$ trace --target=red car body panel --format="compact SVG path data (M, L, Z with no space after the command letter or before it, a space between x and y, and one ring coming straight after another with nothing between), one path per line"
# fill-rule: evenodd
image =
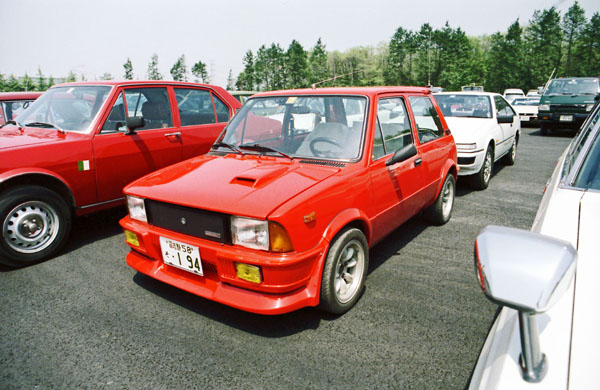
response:
M188 160L150 174L130 184L124 191L129 195L190 208L277 222L288 232L294 250L287 253L276 253L216 242L166 229L126 217L120 221L124 230L136 234L139 245L128 244L133 248L127 256L127 264L142 273L197 295L241 309L262 314L279 314L318 304L323 266L330 243L341 230L350 224L359 225L371 247L401 224L434 202L447 175L457 176L456 147L435 100L431 99L444 127L444 136L423 144L418 141L415 121L410 116L417 154L407 160L388 167L385 163L390 156L371 161L376 121L378 99L385 96L401 97L407 101L410 95L431 97L429 89L413 87L383 87L378 88L339 88L261 93L254 96L305 95L337 95L364 96L368 98L367 124L361 154L357 160L340 164L315 164L301 158L229 153L225 155L213 153ZM195 275L163 263L159 240L161 236L199 247L205 276ZM258 285L238 278L234 266L235 261L260 266L263 280ZM268 120L264 120L266 131L271 131Z
M88 132L82 133L45 128L7 125L0 129L0 190L25 182L36 184L36 175L49 175L56 179L56 184L68 194L68 202L78 215L117 205L123 202L122 188L131 181L155 170L208 151L212 144L227 122L181 127L178 108L173 88L188 88L209 91L213 97L217 97L228 107L230 117L242 105L223 89L215 86L187 83L156 81L103 81L62 84L53 87L78 86L109 86L111 90L91 124ZM130 136L123 132L101 133L102 127L109 116L111 109L122 91L132 88L167 88L172 115L173 127L138 131ZM87 162L87 169L80 170L79 162Z

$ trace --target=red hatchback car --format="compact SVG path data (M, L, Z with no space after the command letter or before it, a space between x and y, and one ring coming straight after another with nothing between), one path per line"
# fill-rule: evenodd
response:
M155 170L207 152L230 118L241 104L221 87L188 83L141 81L103 81L56 85L44 93L12 122L0 128L0 220L2 231L0 242L0 263L13 266L27 265L52 255L64 244L69 234L72 214L80 215L122 204L124 199L122 189L129 182Z
M429 89L414 87L372 87L281 91L257 94L248 100L207 154L152 173L125 187L130 214L120 221L131 249L126 262L140 272L197 295L248 311L265 314L285 313L307 306L319 306L327 312L344 313L356 303L363 288L369 264L369 248L423 209L434 223L443 224L449 220L453 206L457 171L456 148L443 117Z

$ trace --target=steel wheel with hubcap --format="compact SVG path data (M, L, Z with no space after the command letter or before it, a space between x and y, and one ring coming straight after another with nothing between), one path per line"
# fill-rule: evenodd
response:
M34 263L43 259L57 251L65 242L69 232L71 223L70 216L70 210L64 201L55 193L43 187L35 186L25 186L12 189L3 194L0 200L0 221L2 221L2 239L0 243L0 262L10 266L22 266Z
M427 220L437 225L442 225L449 221L453 208L455 196L455 188L456 188L454 176L449 172L445 178L444 183L436 200L426 211Z
M320 308L325 311L338 314L344 313L352 307L358 300L363 289L368 267L368 246L364 234L358 228L348 228L340 233L333 241L326 258L322 276L320 300Z
M511 166L515 164L517 152L517 147L518 143L516 135L513 139L513 143L508 153L504 156L503 160L505 164Z
M475 189L482 190L487 188L492 174L493 166L493 152L491 146L488 146L484 159L482 166L479 172L472 176L472 185Z

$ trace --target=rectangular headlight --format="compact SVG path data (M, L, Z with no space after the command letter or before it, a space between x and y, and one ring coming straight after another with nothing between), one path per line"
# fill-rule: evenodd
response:
M548 104L541 104L538 106L538 110L541 111L550 111L550 105Z
M586 111L588 111L588 112L592 110L595 104L593 103L591 104L587 104L586 107Z
M476 143L456 143L456 147L458 151L459 150L471 151L476 149L477 145Z
M245 217L231 216L231 225L232 241L234 245L239 245L254 249L269 251L269 233L268 222L265 220L259 220Z
M129 212L130 217L133 219L145 222L147 222L146 210L145 209L144 199L138 197L132 196L127 195L127 204Z

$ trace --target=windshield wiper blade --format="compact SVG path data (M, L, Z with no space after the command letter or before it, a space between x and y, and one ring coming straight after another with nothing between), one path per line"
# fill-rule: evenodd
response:
M56 129L62 133L64 134L66 132L58 126L54 124L45 122L30 122L26 124L25 125L25 126L38 127L48 128L52 128Z
M211 146L211 150L212 149L220 147L226 147L235 152L242 155L246 155L236 146L222 141L220 141L215 143Z
M18 122L19 121L13 120L8 120L4 125L0 126L0 127L4 127L6 125L11 124L15 125L20 129L22 129L23 125Z
M243 149L256 151L264 153L271 152L277 153L284 157L289 158L287 159L293 160L293 157L290 156L280 151L270 147L258 144L243 144L245 145L240 145L240 148Z

